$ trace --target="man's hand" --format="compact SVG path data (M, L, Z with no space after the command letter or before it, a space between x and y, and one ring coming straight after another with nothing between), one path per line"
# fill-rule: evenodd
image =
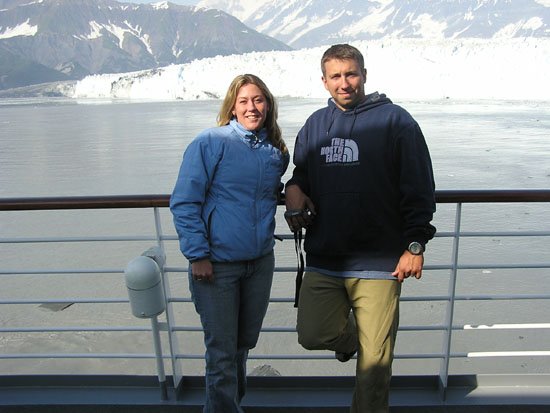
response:
M314 205L310 198L306 196L298 185L291 185L285 189L285 199L286 209L285 218L291 231L296 231L306 227L311 224L312 220L316 213ZM306 209L310 211L309 215Z
M207 258L203 258L205 259L198 260L192 263L191 268L192 266L192 276L194 280L198 281L202 281L210 283L214 282L214 277L212 265L211 261Z
M392 275L397 278L399 282L403 282L405 278L412 277L421 278L424 259L423 255L412 255L409 251L405 251L402 255L395 270Z

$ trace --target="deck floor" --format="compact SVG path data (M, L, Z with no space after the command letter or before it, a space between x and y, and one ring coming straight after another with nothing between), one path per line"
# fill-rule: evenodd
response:
M199 378L183 378L183 390L177 391L168 382L168 400L161 400L161 392L155 377L113 376L1 376L0 381L0 413L37 413L100 412L127 413L170 412L191 413L200 412L204 397L203 379ZM390 398L391 412L466 412L470 413L493 412L507 412L522 413L550 411L550 376L546 375L510 376L468 376L450 377L445 400L441 400L436 377L396 377L392 379ZM242 404L246 413L261 413L348 412L353 388L353 378L349 377L250 377L248 391Z

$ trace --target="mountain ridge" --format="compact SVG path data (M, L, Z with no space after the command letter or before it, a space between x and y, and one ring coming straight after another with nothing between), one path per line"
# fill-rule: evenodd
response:
M221 9L238 18L248 26L298 49L338 43L387 38L420 38L429 39L484 38L542 37L550 37L550 0L522 0L521 4L515 0L490 1L486 0L344 0L338 3L325 0L202 0L196 6Z
M119 3L113 0L43 0L31 2L27 0L0 0L0 50L5 55L10 54L22 60L54 70L61 74L60 79L80 79L89 74L128 72L184 63L197 59L219 55L239 54L254 51L291 50L287 45L249 28L227 13L217 10L177 5L167 2L148 4ZM30 68L24 73L18 73L19 82L15 82L7 66L0 65L0 87L16 83L19 87L21 78L28 77L30 83L39 80Z

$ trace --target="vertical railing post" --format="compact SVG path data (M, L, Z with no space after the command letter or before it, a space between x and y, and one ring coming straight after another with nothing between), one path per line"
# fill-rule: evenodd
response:
M459 247L460 235L461 219L462 203L458 202L456 208L455 224L453 241L452 260L448 291L448 301L446 310L445 333L443 343L443 352L444 356L440 363L439 384L439 391L441 399L445 401L448 382L450 356L453 326L454 309L455 301L456 284L458 268Z
M156 316L151 318L151 323L153 335L154 346L156 358L157 366L157 370L161 392L161 399L165 401L168 400L168 395L166 383L166 379L164 366L163 355L160 337L160 332L158 320Z
M166 309L167 329L172 367L174 386L176 388L178 387L182 378L182 369L176 357L178 353L178 346L177 337L172 328L175 323L174 311L170 302L171 294L169 279L165 274L164 266L160 268L166 303ZM160 215L158 207L154 207L154 214L157 242L159 247L164 251L164 246Z

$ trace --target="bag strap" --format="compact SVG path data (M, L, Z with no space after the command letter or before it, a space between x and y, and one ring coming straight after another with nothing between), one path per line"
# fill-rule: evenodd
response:
M301 287L304 270L304 259L302 249L302 229L300 229L295 231L294 232L295 250L297 255L298 265L296 278L295 285L295 294L294 307L297 308L298 306L300 289Z

